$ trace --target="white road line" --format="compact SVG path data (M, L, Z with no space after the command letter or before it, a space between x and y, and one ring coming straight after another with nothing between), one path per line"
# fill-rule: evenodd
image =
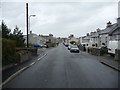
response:
M39 61L40 60L48 54L45 54L36 61Z
M29 65L30 66L31 66L36 63L34 62Z
M38 61L47 55L48 54L44 54L44 55L35 62L34 62L29 65L25 67L24 67L12 75L6 80L1 84L0 83L0 87L1 87L6 84L14 78L25 70L33 65Z
M1 87L7 83L18 75L22 72L28 68L29 67L25 67L21 69L12 75L0 85L0 87Z

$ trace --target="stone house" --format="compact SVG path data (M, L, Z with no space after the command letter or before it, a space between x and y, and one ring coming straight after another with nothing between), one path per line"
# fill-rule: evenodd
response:
M82 37L79 37L78 45L79 44L89 42L90 42L90 37L91 37L88 32L87 35Z
M79 37L79 41L80 43L91 42L97 44L98 48L99 47L103 44L101 43L105 43L106 46L108 46L109 40L114 39L114 38L119 36L114 35L110 36L109 33L115 30L112 29L115 29L117 26L117 24L118 23L113 24L109 21L107 24L106 28L101 30L99 28L95 31L90 33L90 35L87 34L87 35L83 37ZM117 22L118 22L119 19L117 19Z
M57 39L55 37L54 38L52 34L48 34L50 35L39 35L42 39L42 41L43 43L48 42L56 43Z
M28 42L32 44L40 44L40 40L43 39L36 34L32 33L32 32L31 30L29 35L28 33L28 39L29 41ZM27 35L24 35L25 43L27 43Z
M71 43L69 42L74 41L78 44L79 39L75 37L73 36L75 35L70 35L68 38L67 43Z
M110 20L107 24L106 28L101 30L100 29L99 36L99 44L101 47L102 43L106 43L105 44L107 47L110 39L109 32L111 32L111 30L115 28L117 24L118 23L112 24L111 24Z
M120 41L120 18L117 18L117 22L116 27L111 30L108 34L109 34L111 42L112 41L116 41L114 40Z
M56 39L55 36L54 38L52 34L46 35L39 35L32 33L32 32L31 30L29 36L28 34L29 42L29 43L34 44L40 44L38 45L44 44L44 43L49 41L53 43L56 43ZM24 35L25 41L26 44L27 42L27 35Z
M110 41L118 41L118 47L116 47L117 49L115 51L115 60L120 60L120 16L118 19L117 17L117 22L116 27L112 29L109 33Z
M98 30L97 28L95 32L91 32L90 35L90 42L95 43L97 46L98 48L100 45L100 40L99 35L101 30L98 28Z

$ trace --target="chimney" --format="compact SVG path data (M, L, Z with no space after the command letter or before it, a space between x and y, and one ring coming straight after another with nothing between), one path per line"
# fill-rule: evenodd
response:
M98 32L101 30L99 28L95 30Z
M112 23L110 21L108 22L106 27L110 27Z
M53 37L53 34L49 34L49 36Z
M87 36L89 36L89 33L87 33Z
M118 27L120 27L120 17L116 19L118 20L117 21Z
M30 34L32 34L32 31L30 31Z
M72 35L71 33L70 37L74 37L73 33Z
M93 35L93 32L91 32L90 35Z

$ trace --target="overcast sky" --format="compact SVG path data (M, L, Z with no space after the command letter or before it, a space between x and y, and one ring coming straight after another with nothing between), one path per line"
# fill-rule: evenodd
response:
M85 33L91 33L89 32L94 31L98 28L103 29L106 27L106 23L109 21L113 22L111 23L116 23L116 20L118 16L118 3L116 2L73 2L64 2L58 3L49 2L45 3L39 2L32 2L30 3L29 4L29 15L35 14L37 16L35 17L31 17L30 20L31 20L30 27L33 33L46 35L52 33L54 36L59 37L67 37L71 34L73 34L77 37L83 36L87 34ZM9 28L13 30L16 25L21 29L24 34L26 34L26 24L25 19L26 21L25 3L21 2L2 2L1 6L2 8L2 18Z

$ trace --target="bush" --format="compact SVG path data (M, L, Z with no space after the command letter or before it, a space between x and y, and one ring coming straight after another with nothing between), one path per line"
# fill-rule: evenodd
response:
M100 55L103 55L108 53L108 50L100 50Z
M6 65L13 63L16 63L17 62L16 55L16 49L15 42L13 40L7 39L2 39L2 64L3 66Z

